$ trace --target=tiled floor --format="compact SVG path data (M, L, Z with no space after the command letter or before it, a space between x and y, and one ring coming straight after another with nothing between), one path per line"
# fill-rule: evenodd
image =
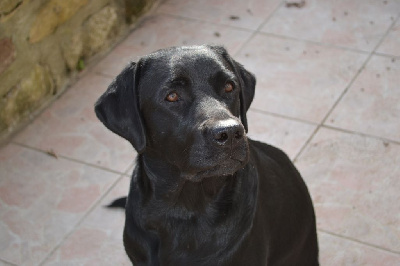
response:
M146 17L130 35L97 65L86 71L86 75L7 145L0 149L0 265L129 265L122 246L122 232L124 215L121 211L102 208L112 199L127 193L135 153L130 144L107 130L96 118L93 111L93 104L111 81L130 60L136 60L142 55L160 48L175 45L211 43L225 45L232 55L248 69L256 74L258 80L255 99L249 113L249 136L283 148L294 161L307 183L315 205L319 235L321 265L400 265L400 4L400 0L306 0L303 7L288 7L284 0L202 0L165 0L153 13Z

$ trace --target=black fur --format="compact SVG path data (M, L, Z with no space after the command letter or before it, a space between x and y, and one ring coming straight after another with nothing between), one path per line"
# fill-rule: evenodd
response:
M224 48L215 46L172 47L158 51L142 58L137 64L132 63L120 74L96 104L95 110L100 120L112 131L127 139L139 153L126 203L126 219L124 233L124 244L127 253L134 265L288 265L318 266L318 247L314 211L306 185L288 157L280 149L246 138L247 124L246 113L254 97L255 77L230 57ZM124 198L110 204L115 207L125 206Z

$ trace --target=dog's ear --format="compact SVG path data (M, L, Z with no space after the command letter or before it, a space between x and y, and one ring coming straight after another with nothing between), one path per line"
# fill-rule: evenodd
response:
M231 60L235 69L236 75L239 76L239 80L241 88L240 95L240 114L242 122L245 128L246 132L248 132L247 118L246 114L253 100L255 92L256 80L255 76L244 68L241 64L232 59Z
M253 100L255 92L256 80L255 76L244 68L241 64L232 59L224 47L218 46L210 46L211 49L222 55L227 62L231 65L236 75L238 76L241 89L240 94L240 117L243 125L244 125L246 132L248 132L248 127L246 113L250 106Z
M139 68L138 64L132 62L117 76L109 86L106 91L98 100L95 105L95 112L100 121L109 129L113 132L126 139L130 142L139 154L144 152L146 145L146 139L144 126L140 112L139 103L138 87L139 75Z

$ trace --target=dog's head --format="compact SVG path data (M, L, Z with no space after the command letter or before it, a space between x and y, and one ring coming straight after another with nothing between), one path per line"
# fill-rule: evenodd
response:
M158 51L142 58L136 63L131 63L120 73L96 103L95 110L98 117L110 130L128 140L139 153L157 157L177 167L185 178L194 181L199 181L206 177L232 174L245 165L248 160L247 124L246 113L254 97L255 85L255 77L230 57L224 48L217 46L191 46L187 47L175 47Z

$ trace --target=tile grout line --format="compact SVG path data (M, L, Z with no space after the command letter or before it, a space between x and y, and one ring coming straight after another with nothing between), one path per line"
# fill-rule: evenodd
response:
M329 125L321 125L322 128L325 128L338 131L345 133L361 136L365 137L372 138L386 142L395 144L400 145L400 141L379 136L361 132L362 131L355 131ZM283 119L288 120L299 123L306 124L312 126L318 126L319 124L315 122L310 121L284 115L267 111L262 110L255 108L251 108L248 110L259 114L270 116Z
M127 177L123 174L122 173L99 198L89 209L78 221L69 232L64 235L64 236L45 257L38 264L39 266L43 266L44 264L65 242L79 227L90 214L99 206L101 202L116 186L122 179Z
M308 120L301 119L296 117L293 117L282 114L277 113L263 110L256 108L254 108L250 107L249 111L265 115L270 115L268 116L276 117L297 122L314 126L317 126L318 124L317 122L313 122Z
M367 242L361 241L357 239L342 235L322 229L317 229L317 231L342 239L356 243L373 248L383 251L391 253L396 255L400 255L400 251L397 251L386 248L373 244Z
M49 152L51 151L46 151L39 148L34 147L21 143L13 141L9 143L34 151L39 152L54 158L55 159L61 158L62 159L73 162L83 165L95 168L101 170L109 172L115 174L122 175L120 174L125 174L127 170L131 167L132 163L130 163L127 169L122 172L121 172L111 169L104 167L99 166L95 164L85 162L78 159L72 158L67 156L61 155L56 154L56 158L53 154L52 156Z
M8 265L13 266L18 266L18 264L13 263L6 260L2 258L0 258L0 262L2 262Z
M104 73L100 71L94 71L93 73L100 76L107 78L115 79L116 77L116 75L112 75L107 73ZM122 72L122 69L121 70Z
M338 131L349 134L356 135L364 137L372 138L377 140L381 140L381 141L398 145L400 145L400 141L379 136L375 135L373 135L357 131L350 130L342 128L329 125L321 125L322 128L325 128L333 130Z
M310 44L316 45L327 48L336 49L351 52L362 54L368 54L371 52L361 50L359 49L342 46L335 45L328 43L321 42L310 40L305 39L301 39L284 35L274 34L275 33L262 32L262 31L258 33L260 34L269 37L273 37L281 39L294 41L307 43Z
M392 21L392 23L387 31L385 35L381 40L375 49L374 48L373 54L376 55L388 57L393 58L400 58L400 56L391 55L383 53L377 52L377 50L382 43L389 34L392 29L393 29L396 24L400 19L400 11L396 18Z
M206 24L212 25L216 25L222 27L227 27L229 28L247 32L252 32L255 30L238 26L230 25L222 23L216 23L206 20L195 18L191 18L180 15L174 14L166 13L162 11L159 11L159 13L155 13L154 15L162 15L170 18L188 21L195 22L200 22Z
M284 5L284 1L281 1L275 8L264 20L255 30L252 30L252 32L248 39L239 47L233 56L237 56L252 39L254 39L255 36L260 33L260 31L264 26L264 25L268 23L268 22L279 9Z
M376 56L388 58L400 59L400 56L398 56L387 54L382 53L378 52L375 52L374 55Z
M398 15L398 16L392 23L388 28L379 41L371 51L364 62L354 76L350 81L336 101L334 103L330 109L319 124L316 129L307 140L293 160L293 162L296 162L308 146L311 141L315 136L321 127L323 127L326 121L347 93L355 81L357 79L369 62L374 55L375 52L379 47L382 43L393 27L398 19L400 15Z
M123 175L126 176L131 177L132 175L132 171L134 170L136 163L136 157L134 160L129 166L126 170Z

